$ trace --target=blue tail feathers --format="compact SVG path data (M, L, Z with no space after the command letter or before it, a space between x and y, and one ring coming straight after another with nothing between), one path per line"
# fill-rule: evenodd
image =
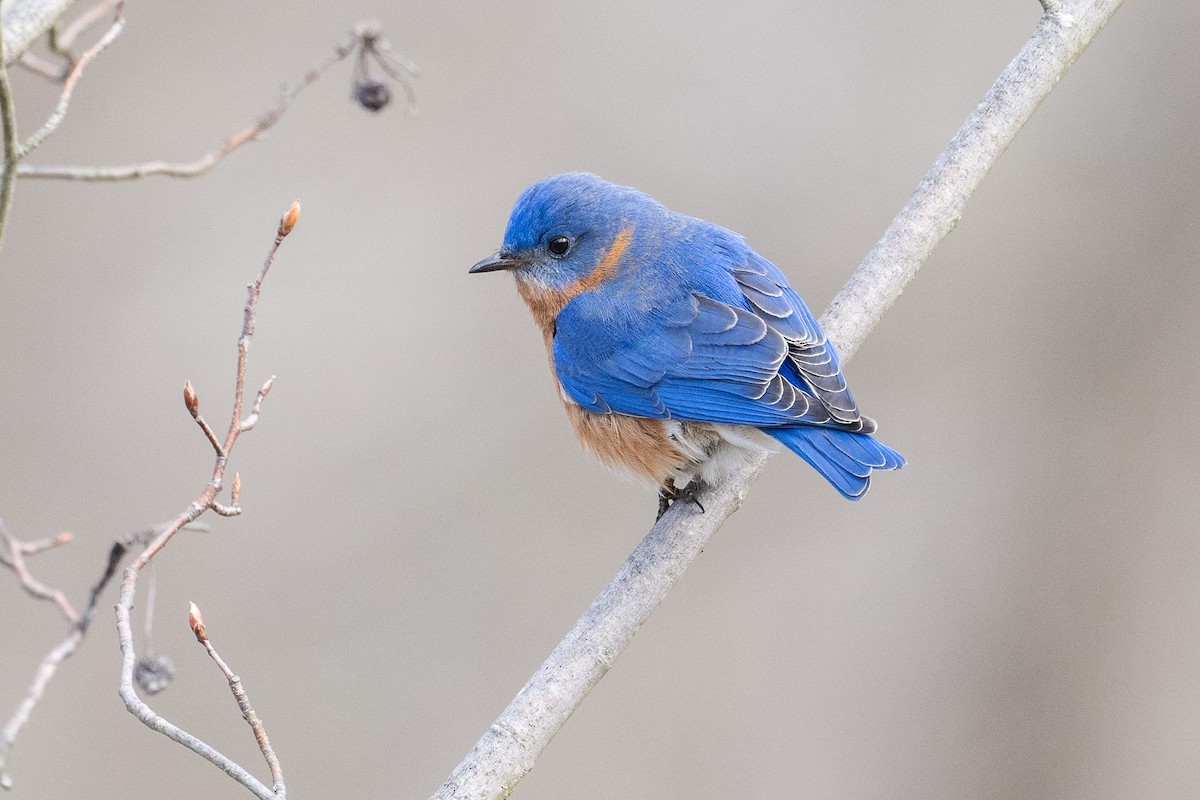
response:
M813 426L796 426L781 428L763 428L764 432L776 439L807 462L834 486L846 499L859 500L869 488L871 470L890 470L902 468L907 461L899 453L866 434L827 429Z

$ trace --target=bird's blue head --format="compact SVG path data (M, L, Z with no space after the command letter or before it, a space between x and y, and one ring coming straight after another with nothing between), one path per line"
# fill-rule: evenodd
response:
M547 178L527 188L518 199L511 214L501 250L470 268L471 273L510 270L523 282L530 281L550 291L571 291L582 284L606 279L616 273L621 257L629 246L635 229L655 225L669 213L652 198L634 189L613 184L589 173L566 173Z

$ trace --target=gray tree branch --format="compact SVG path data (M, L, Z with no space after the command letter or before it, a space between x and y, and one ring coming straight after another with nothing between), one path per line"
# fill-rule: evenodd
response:
M759 456L723 483L706 489L699 498L707 513L701 513L690 503L676 503L651 530L615 577L433 796L434 800L506 798L544 749L725 520L738 508L768 457ZM1045 12L1030 39L978 104L877 243L823 315L821 323L844 360L850 358L940 241L955 227L970 196L1028 118L1120 6L1120 0L1042 0Z
M3 60L6 65L17 61L36 39L50 30L74 4L77 0L3 0L0 4L0 22L4 42Z

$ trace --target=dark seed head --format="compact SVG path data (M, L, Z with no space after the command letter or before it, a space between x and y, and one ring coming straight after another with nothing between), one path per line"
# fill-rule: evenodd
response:
M372 111L379 111L389 103L391 98L391 92L387 84L382 81L372 78L364 78L356 82L354 89L354 95L357 102L363 107Z
M164 690L171 682L175 674L175 667L170 658L164 655L139 658L134 671L134 679L138 686L148 694L156 694Z

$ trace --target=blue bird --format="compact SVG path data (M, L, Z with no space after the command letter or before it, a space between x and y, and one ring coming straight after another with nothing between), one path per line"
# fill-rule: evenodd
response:
M500 251L472 266L470 273L509 270L543 335L561 399L579 441L606 464L652 480L659 488L659 516L677 498L695 500L696 486L722 479L753 451L771 448L770 436L804 459L845 497L856 501L868 490L872 470L896 470L906 463L900 454L872 437L877 423L860 414L844 380L837 354L814 316L777 267L750 248L739 235L708 222L672 212L644 193L583 172L550 177L527 188L514 205Z

